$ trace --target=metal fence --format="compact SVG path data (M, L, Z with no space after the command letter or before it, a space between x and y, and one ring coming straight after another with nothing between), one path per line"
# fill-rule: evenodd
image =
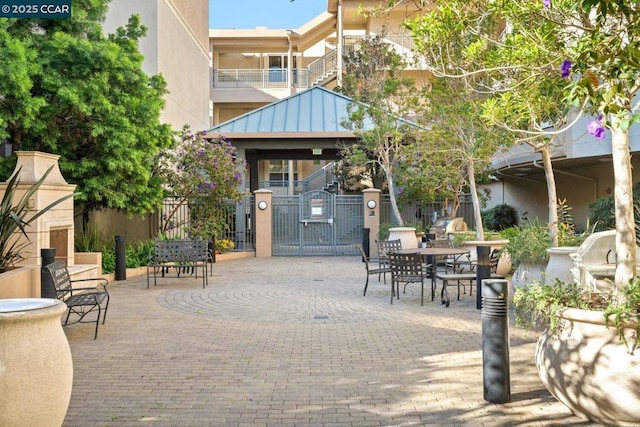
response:
M255 235L252 218L254 198L251 194L243 197L241 201L237 202L230 202L224 205L222 209L226 225L225 230L217 239L226 239L231 241L234 245L233 250L240 251L251 250L255 250ZM168 238L175 239L184 239L188 238L188 232L191 222L191 218L188 206L180 202L180 199L176 197L171 197L165 199L159 213L158 226L158 233Z
M425 229L429 229L433 222L433 214L437 211L438 217L449 216L446 209L444 201L438 201L431 203L415 203L411 205L404 206L401 210L401 216L405 224L420 224ZM457 217L462 217L469 227L473 227L474 223L474 213L470 195L460 195L460 206L456 214ZM381 194L380 221L382 223L396 224L392 212L390 198L388 194Z

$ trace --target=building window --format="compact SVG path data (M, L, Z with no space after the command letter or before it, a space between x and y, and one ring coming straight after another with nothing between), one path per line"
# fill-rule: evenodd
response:
M269 160L269 181L289 181L289 162L286 160ZM298 180L297 161L293 161L294 172L294 180Z

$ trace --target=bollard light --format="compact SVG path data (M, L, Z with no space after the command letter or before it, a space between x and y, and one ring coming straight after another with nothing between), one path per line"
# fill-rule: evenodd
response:
M510 402L510 368L507 294L508 290L508 281L503 279L484 279L482 283L483 292L482 303L482 328L483 374L484 399L493 403L505 403Z
M115 280L126 280L126 268L125 245L125 236L121 235L120 236L116 235L115 238Z

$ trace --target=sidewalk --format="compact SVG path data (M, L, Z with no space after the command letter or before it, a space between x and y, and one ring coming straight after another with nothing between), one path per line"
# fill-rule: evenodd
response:
M244 259L215 263L207 290L196 277L159 279L157 288L146 289L146 275L110 284L111 301L106 324L101 325L97 341L93 341L93 327L85 324L66 327L74 361L74 389L64 426L424 426L596 426L574 416L545 390L537 375L534 361L535 335L525 336L511 325L511 403L495 404L484 401L481 342L481 312L475 308L475 296L464 295L447 309L437 301L420 306L419 285L410 285L399 301L389 304L390 287L372 276L366 298L362 296L365 279L364 266L357 257L323 257L301 258L278 257Z

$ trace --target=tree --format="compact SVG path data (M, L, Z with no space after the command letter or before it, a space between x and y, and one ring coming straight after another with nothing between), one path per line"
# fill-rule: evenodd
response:
M453 1L442 4L437 10L426 14L408 25L413 31L418 49L426 55L434 73L444 79L469 81L467 86L480 93L489 94L483 107L483 116L488 125L496 125L511 133L516 143L525 143L541 155L547 185L549 234L553 245L558 246L558 199L551 159L553 148L564 132L571 112L580 114L580 109L570 109L563 101L565 94L565 82L559 72L566 49L562 34L552 31L554 24L548 22L541 14L542 4L534 2L521 2L477 0L473 2Z
M344 125L352 129L360 139L357 143L343 149L343 154L352 164L361 166L372 165L378 166L384 174L389 192L393 215L397 223L403 225L396 197L397 190L394 182L401 148L415 139L416 126L404 119L412 117L419 103L413 80L402 76L401 72L406 66L402 57L385 44L380 34L360 41L353 51L345 55L344 62L345 74L343 78L343 86L337 89L355 101L349 106L350 116Z
M152 174L158 151L174 143L170 127L160 122L160 113L163 109L166 84L161 76L148 76L141 69L143 58L138 49L138 43L146 31L138 16L132 16L127 26L108 36L103 35L100 23L104 18L109 0L74 0L71 19L0 19L0 44L28 64L21 76L14 78L13 88L3 89L2 119L0 129L15 150L38 150L60 155L60 169L68 181L78 185L79 194L75 199L83 212L104 208L117 208L133 215L155 211L163 196L162 181ZM2 163L6 176L12 169L16 159L5 159ZM7 101L21 99L19 103Z
M544 8L545 15L550 22L558 23L572 54L567 60L574 78L568 81L568 86L571 91L569 100L575 102L586 101L591 112L599 117L589 124L588 131L599 138L604 137L604 126L612 131L612 154L614 173L614 190L616 229L616 266L614 298L620 301L624 300L620 288L628 283L636 274L636 245L634 219L633 184L629 143L629 129L632 123L640 121L637 101L633 101L640 89L640 3L615 0L576 0L560 2ZM572 12L580 8L583 12L576 16Z
M415 147L415 157L423 160L423 166L419 169L421 174L428 177L433 183L450 186L450 194L456 202L463 188L468 187L474 210L476 236L478 240L484 240L484 234L481 215L481 206L477 181L478 177L486 176L491 169L491 162L494 155L511 142L504 132L487 125L482 116L482 105L487 96L470 89L465 79L455 79L435 78L429 90L425 91L425 96L429 101L429 107L422 118L427 121L423 127L431 128ZM440 195L448 193L440 190Z
M607 127L612 133L612 156L614 168L614 190L616 225L616 255L615 298L623 299L619 290L636 274L636 258L629 137L629 129L632 123L640 121L640 116L634 98L640 89L639 60L637 54L640 50L640 3L617 0L543 0L536 2L525 0L505 0L485 2L478 0L471 5L478 16L493 16L506 24L504 29L514 29L519 38L512 41L523 41L518 46L533 46L533 50L514 49L516 61L496 70L485 66L481 72L500 72L518 69L525 70L531 67L528 58L539 64L539 52L555 60L547 62L544 75L548 81L548 69L555 65L557 73L566 78L564 86L568 92L563 108L584 109L598 117L589 123L587 130L598 138L604 138ZM458 17L452 25L467 27L467 33L476 36L474 43L468 43L470 54L475 49L484 50L483 46L500 44L504 39L488 36L497 32L477 31L477 27ZM533 73L527 80L515 80L520 84L533 84L538 74ZM451 30L447 25L435 28L442 33ZM446 53L448 47L433 45L441 52Z
M179 200L163 220L167 227L161 231L166 235L172 228L186 226L176 222L176 214L182 206L188 206L191 219L187 231L191 237L212 240L228 228L223 211L226 204L231 201L238 201L240 197L239 187L242 183L244 164L237 157L236 149L229 140L223 137L211 141L203 139L201 132L194 135L186 125L181 134L181 142L176 148L164 150L159 159L157 172L167 185L167 191Z

